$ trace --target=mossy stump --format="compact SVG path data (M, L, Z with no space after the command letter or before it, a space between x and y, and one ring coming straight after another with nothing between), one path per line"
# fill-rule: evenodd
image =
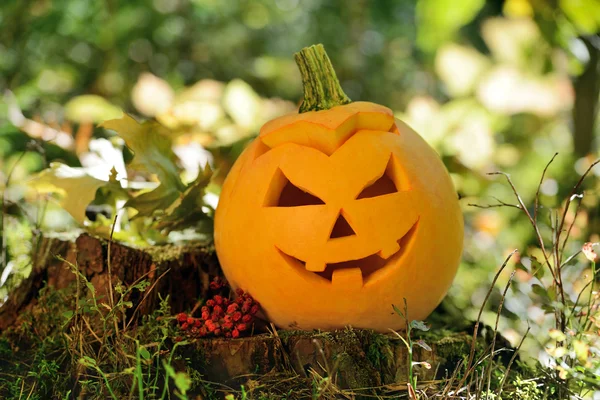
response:
M221 392L225 388L251 390L255 393L265 393L266 398L310 398L310 390L326 382L336 389L353 392L352 398L364 398L378 394L405 390L408 379L408 351L403 342L394 334L381 334L368 330L348 328L332 332L274 331L237 339L212 338L192 340L177 351L176 368L197 370L202 378L202 385L215 383ZM32 273L10 296L0 309L0 331L19 323L19 314L36 306L40 289L46 284L58 290L68 288L75 280L73 265L93 285L97 296L108 294L109 282L120 282L127 286L145 278L149 283L149 289L141 293L132 293L132 313L128 318L149 314L158 307L160 297L169 296L172 314L189 311L209 294L209 282L221 273L213 248L209 246L162 246L153 248L137 249L86 234L71 238L47 235L41 238L34 256ZM414 345L413 361L426 361L431 364L431 368L416 367L416 373L421 383L449 377L469 354L473 334L468 332L457 333L434 328L431 332L420 333L420 337L432 348L431 352ZM268 332L264 327L255 327L262 332Z
M301 385L327 378L340 390L350 390L360 397L396 390L405 391L408 378L408 352L403 342L394 335L382 334L367 330L349 328L331 332L282 331L275 334L262 334L246 338L234 339L200 339L185 347L184 354L190 360L188 365L202 374L203 380L238 389L244 384L245 388L267 385L275 377L295 377L294 385ZM473 337L466 333L452 333L442 338L424 335L423 339L433 348L429 352L415 346L415 361L428 361L432 369L415 368L419 383L450 377L463 359L468 356Z
M98 297L107 295L109 282L122 284L128 286L143 279L149 282L152 289L146 293L132 292L130 300L133 304L132 310L137 309L137 316L151 313L158 305L158 293L164 298L168 295L173 313L191 309L198 300L206 297L210 281L221 273L213 247L204 245L175 246L169 245L137 249L115 242L110 243L110 252L108 240L83 233L77 236L69 236L62 234L48 234L40 237L35 247L37 251L32 256L32 273L10 295L6 302L0 308L0 331L14 324L20 313L35 303L40 289L46 284L56 289L65 289L77 279L69 264L78 266L79 270L94 287ZM111 273L109 278L109 264Z

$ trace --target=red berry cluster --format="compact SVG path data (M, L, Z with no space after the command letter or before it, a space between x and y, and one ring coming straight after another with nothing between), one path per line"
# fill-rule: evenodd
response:
M210 282L209 287L211 291L217 292L227 286L227 282L223 279L222 278L217 276Z
M230 338L236 338L244 333L249 331L254 322L255 315L259 310L259 304L247 293L240 289L236 289L237 298L233 300L218 294L209 299L201 309L201 317L195 318L185 313L178 314L176 318L180 328L190 337L197 337L218 336ZM226 284L220 279L216 278L210 285L210 288L215 291L222 289Z

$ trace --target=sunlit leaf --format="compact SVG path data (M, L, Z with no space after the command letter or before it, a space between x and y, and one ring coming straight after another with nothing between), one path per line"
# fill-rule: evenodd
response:
M29 186L41 193L54 193L58 195L60 204L78 223L83 224L85 219L85 211L87 207L94 199L98 189L108 184L108 175L107 182L93 177L87 173L85 168L73 168L61 163L51 163L49 168L33 176L29 182Z
M183 372L177 372L174 377L175 387L176 385L177 389L184 394L191 388L192 381L188 374L187 374Z
M170 206L185 189L179 174L180 171L176 164L176 158L171 146L171 141L165 128L154 121L140 123L127 114L120 119L103 122L102 127L114 130L124 139L126 144L134 153L134 157L129 166L131 168L156 174L161 185L151 191L140 194L127 202L125 206L135 208L138 212L136 217L153 215L158 210L163 210Z
M100 126L116 131L120 137L124 139L126 144L134 153L134 157L132 161L129 165L130 168L142 171L146 171L157 175L159 181L163 184L169 186L174 186L177 190L184 191L184 186L179 177L179 170L175 163L176 157L172 150L168 131L162 126L154 121L149 121L142 123L137 122L131 115L124 114L122 118L103 122Z
M557 329L551 329L549 332L549 337L554 340L559 341L563 341L566 339L566 335L561 331Z
M578 30L588 34L596 34L600 29L600 3L596 0L559 0L559 6Z
M172 104L174 99L174 92L170 85L165 81L150 73L142 73L132 90L132 101L137 110L146 116L153 117L167 111Z
M439 76L450 94L454 96L461 96L469 94L473 91L483 72L488 68L489 60L475 49L455 44L447 44L437 51L435 63L436 72Z
M534 11L532 6L529 0L505 0L503 8L503 13L508 16L518 18L526 17L530 17L534 15Z
M585 363L587 361L589 353L589 346L581 340L576 339L578 340L574 340L572 344L577 358L581 363Z
M112 119L118 118L123 115L123 111L119 108L100 96L94 95L82 95L72 98L65 106L65 115L67 119L74 122L83 123L90 122L97 123Z
M510 19L498 17L487 19L482 26L482 36L491 52L494 59L516 66L519 65L526 66L527 61L527 57L532 51L534 46L540 46L542 42L540 30L533 20L526 18Z
M225 109L237 125L248 130L256 127L261 107L261 99L252 88L252 87L242 80L237 79L232 81L226 86L223 98L223 104Z
M485 0L462 0L458 6L454 0L419 0L416 7L418 32L417 37L417 42L421 48L427 51L433 51L441 44L452 39L456 32L463 26L475 18L480 9L484 6Z

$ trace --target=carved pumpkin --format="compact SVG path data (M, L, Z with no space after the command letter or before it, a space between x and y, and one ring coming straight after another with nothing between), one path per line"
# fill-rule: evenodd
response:
M240 156L224 183L215 219L215 244L224 273L234 288L241 287L259 301L268 319L283 328L332 329L348 325L384 331L401 328L405 322L392 311L392 303L402 308L405 297L410 319L423 319L439 304L453 280L461 255L463 235L463 223L456 193L448 174L438 156L421 137L383 106L366 102L350 103L341 90L322 47L313 46L297 55L305 86L305 99L300 113L272 120L263 126L258 137Z

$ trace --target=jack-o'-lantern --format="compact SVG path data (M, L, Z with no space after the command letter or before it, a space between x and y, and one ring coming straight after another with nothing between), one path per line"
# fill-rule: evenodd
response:
M392 312L392 303L402 308L406 299L410 319L424 319L439 304L454 278L462 251L463 223L457 196L445 167L433 149L407 125L396 119L387 107L367 102L350 102L341 89L326 53L320 45L304 49L296 55L304 83L305 97L299 113L272 120L262 127L259 135L236 161L223 186L215 218L215 244L222 268L232 287L245 289L259 302L267 318L281 328L332 329L349 326L385 331L401 328L406 322Z

